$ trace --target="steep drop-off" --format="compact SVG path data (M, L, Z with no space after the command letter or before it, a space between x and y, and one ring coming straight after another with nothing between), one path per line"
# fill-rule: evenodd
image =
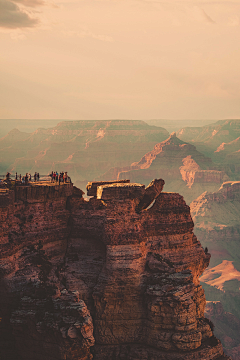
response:
M1 189L0 195L1 233L1 286L0 309L1 360L44 360L101 360L105 359L120 360L181 360L189 359L222 360L227 358L223 353L221 344L213 334L208 320L204 318L205 296L198 278L209 264L210 254L205 252L193 232L193 224L189 208L179 194L162 192L164 180L154 180L146 190L144 185L127 182L89 185L88 191L95 187L94 195L88 202L82 198L82 191L69 184L60 185L42 184Z

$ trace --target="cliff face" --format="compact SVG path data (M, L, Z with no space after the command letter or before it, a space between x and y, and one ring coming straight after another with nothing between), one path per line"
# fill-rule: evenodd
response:
M82 198L82 192L70 184L58 186L33 186L2 190L0 197L1 227L1 291L0 305L2 319L0 326L2 359L7 360L13 359L32 360L76 359L81 360L94 359L98 360L107 359L151 360L195 359L218 360L227 358L223 353L221 344L212 333L209 323L204 317L205 297L198 278L209 264L210 254L205 253L193 232L193 224L188 207L180 194L162 192L163 180L154 180L146 190L143 185L125 182L112 184L90 184L88 189L94 196L88 202Z

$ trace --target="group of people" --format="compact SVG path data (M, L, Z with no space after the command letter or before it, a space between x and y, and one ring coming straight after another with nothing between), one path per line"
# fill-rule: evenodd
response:
M56 171L57 172L53 171L55 172L52 171L49 175L51 178L51 182L58 182L60 184L61 182L66 183L68 182L68 179L71 183L71 179L68 176L67 172L61 172L59 173Z
M15 176L15 180L17 181L18 179L21 183L26 184L27 184L27 183L32 181L32 175L29 173L25 173L27 174L22 176L20 173L19 177L16 171ZM33 178L36 183L37 180L38 182L40 177L39 173L35 172Z
M60 186L60 183L65 183L70 182L71 184L71 179L68 175L67 172L62 172L58 173L57 171L52 172L47 176L50 176L52 184L53 183L58 182ZM23 184L27 184L30 182L35 181L33 182L39 181L40 177L39 173L37 172L35 172L33 176L29 173L26 173L26 175L18 175L16 171L15 176L15 181L18 181L22 183ZM12 180L11 179L10 176L12 175L8 172L7 172L5 180L8 181Z

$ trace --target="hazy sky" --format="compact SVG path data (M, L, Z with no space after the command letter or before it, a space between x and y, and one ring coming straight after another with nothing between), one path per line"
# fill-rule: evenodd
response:
M80 0L76 1L66 0L0 0L0 118L34 118L103 119L114 118L149 119L153 118L208 119L240 118L240 0L181 1L177 0Z

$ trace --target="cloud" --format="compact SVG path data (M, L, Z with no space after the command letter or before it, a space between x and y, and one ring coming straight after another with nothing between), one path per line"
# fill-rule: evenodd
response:
M16 4L11 1L7 0L0 0L0 27L12 29L21 28L31 27L35 27L39 22L39 20L35 18L30 17L28 13L22 9L19 8Z
M15 2L28 7L35 7L39 6L46 5L46 2L43 0L12 0L12 2Z

